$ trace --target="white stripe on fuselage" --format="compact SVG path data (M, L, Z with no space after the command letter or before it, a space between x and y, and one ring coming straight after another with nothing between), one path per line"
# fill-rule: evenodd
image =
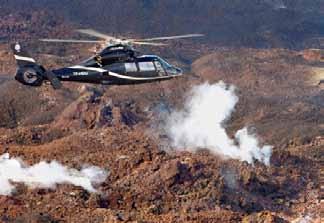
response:
M164 79L172 77L170 76L151 77L135 77L124 75L118 74L101 68L89 67L82 66L78 65L74 66L68 68L77 69L82 69L92 71L96 71L101 73L108 72L109 72L109 75L115 77L123 79L132 80L151 80Z
M107 70L101 68L89 67L82 66L78 65L74 66L68 68L77 69L82 69L86 70L99 72L102 73L107 72Z
M172 77L170 76L153 77L135 77L123 75L112 72L109 72L109 75L123 79L134 80L149 80L164 79Z
M20 56L16 55L14 55L15 59L17 60L21 60L30 62L35 63L36 62L33 58Z

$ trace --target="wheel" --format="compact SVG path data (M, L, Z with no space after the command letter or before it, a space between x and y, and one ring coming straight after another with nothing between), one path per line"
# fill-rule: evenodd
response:
M44 80L42 76L35 68L31 67L23 67L25 68L20 68L18 69L16 74L15 79L25 85L34 86L41 86Z

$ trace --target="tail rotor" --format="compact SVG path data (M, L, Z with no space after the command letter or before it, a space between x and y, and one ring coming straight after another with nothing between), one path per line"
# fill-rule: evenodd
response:
M16 80L25 85L34 86L41 86L44 80L49 80L54 89L58 89L61 88L61 84L57 77L50 71L46 71L44 67L36 63L35 59L34 59L25 51L24 51L19 43L16 43L11 46L12 49L15 57L18 68L15 77Z

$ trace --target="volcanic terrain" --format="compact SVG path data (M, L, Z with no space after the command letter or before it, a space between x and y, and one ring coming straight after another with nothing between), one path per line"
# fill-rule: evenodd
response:
M109 173L104 182L97 185L98 193L92 193L80 187L65 184L50 188L31 188L21 183L15 184L17 190L9 196L0 195L0 222L185 222L321 222L320 215L322 172L324 141L324 87L317 84L324 76L322 57L309 56L309 51L305 51L302 44L297 47L285 47L287 42L273 34L277 41L275 47L259 48L267 41L262 38L255 47L235 39L235 45L222 42L222 46L211 41L187 41L171 43L168 48L142 48L141 51L160 55L185 70L183 77L164 82L132 86L100 86L87 84L65 83L63 89L55 91L49 84L36 88L24 86L14 80L15 62L7 42L0 43L0 154L9 153L11 157L21 158L28 165L55 160L70 168L80 169L86 165L98 166ZM235 86L235 93L239 100L232 115L224 124L228 135L233 138L236 131L247 126L257 135L261 143L273 145L270 166L256 160L253 164L213 153L207 148L200 148L194 152L173 146L165 128L165 122L172 113L183 108L189 92L195 86L205 83L215 84L220 81ZM90 45L47 45L36 42L39 37L68 37L73 34L72 30L81 26L74 18L59 17L53 20L53 12L44 11L28 12L20 9L15 12L3 10L4 18L0 22L0 37L12 41L19 40L41 64L48 68L64 66L75 63L92 54ZM220 99L215 98L216 105Z

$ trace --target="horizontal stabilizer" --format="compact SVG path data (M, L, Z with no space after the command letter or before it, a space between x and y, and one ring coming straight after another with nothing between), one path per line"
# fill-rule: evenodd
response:
M46 70L45 75L50 82L54 89L59 89L63 86L62 85L60 81L52 71L47 71Z

